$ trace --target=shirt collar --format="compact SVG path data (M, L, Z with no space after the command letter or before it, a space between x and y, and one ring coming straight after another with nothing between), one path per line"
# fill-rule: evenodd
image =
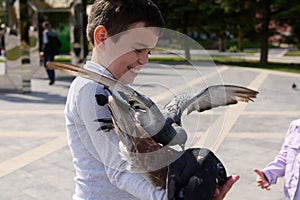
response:
M111 73L112 72L110 72L104 67L95 62L91 61L87 61L85 65L82 67L93 72L100 74L102 74L115 80L116 80Z

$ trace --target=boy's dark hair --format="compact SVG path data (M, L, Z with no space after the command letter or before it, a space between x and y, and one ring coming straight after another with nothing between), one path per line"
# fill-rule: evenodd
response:
M157 6L150 0L95 0L90 11L88 19L87 30L87 37L90 43L94 46L94 31L97 26L102 25L107 29L109 36L113 36L124 31L128 30L129 26L134 23L141 22L145 22L147 27L164 27L164 20Z

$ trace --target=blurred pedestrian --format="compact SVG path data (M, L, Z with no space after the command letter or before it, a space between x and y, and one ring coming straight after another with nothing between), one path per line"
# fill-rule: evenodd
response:
M53 85L55 82L55 71L51 69L47 69L46 67L46 63L49 61L54 61L54 57L58 54L58 51L61 45L61 43L57 36L56 32L52 29L52 25L48 21L44 21L42 25L43 29L43 43L42 50L40 53L40 57L43 58L43 64L46 69L49 80L50 80L49 85Z

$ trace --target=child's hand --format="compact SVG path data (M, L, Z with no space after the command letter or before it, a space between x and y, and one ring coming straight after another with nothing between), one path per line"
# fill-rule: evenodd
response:
M265 176L263 172L258 169L255 168L253 171L257 174L256 183L257 181L258 186L262 188L263 189L270 190L270 184L266 177Z

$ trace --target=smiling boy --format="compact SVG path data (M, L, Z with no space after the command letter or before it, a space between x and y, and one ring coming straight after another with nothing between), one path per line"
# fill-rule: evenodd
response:
M75 200L113 200L120 199L124 200L135 199L152 199L154 200L167 198L166 190L154 188L151 184L140 175L126 170L126 162L121 159L119 153L119 140L113 129L107 130L100 129L111 123L106 119L111 119L111 114L106 104L102 106L99 106L94 95L99 94L107 95L107 89L102 85L81 77L77 77L71 84L68 95L65 110L66 123L69 145L73 159L73 163L76 173L75 181L76 183L75 193L72 198ZM124 84L128 84L132 83L143 66L148 63L148 56L150 52L155 46L159 36L159 28L164 26L164 21L158 8L151 0L95 0L89 14L87 29L87 36L93 48L91 60L84 65L84 68L120 81ZM221 191L216 191L217 195L215 199L222 199L233 184L239 178L231 178Z

